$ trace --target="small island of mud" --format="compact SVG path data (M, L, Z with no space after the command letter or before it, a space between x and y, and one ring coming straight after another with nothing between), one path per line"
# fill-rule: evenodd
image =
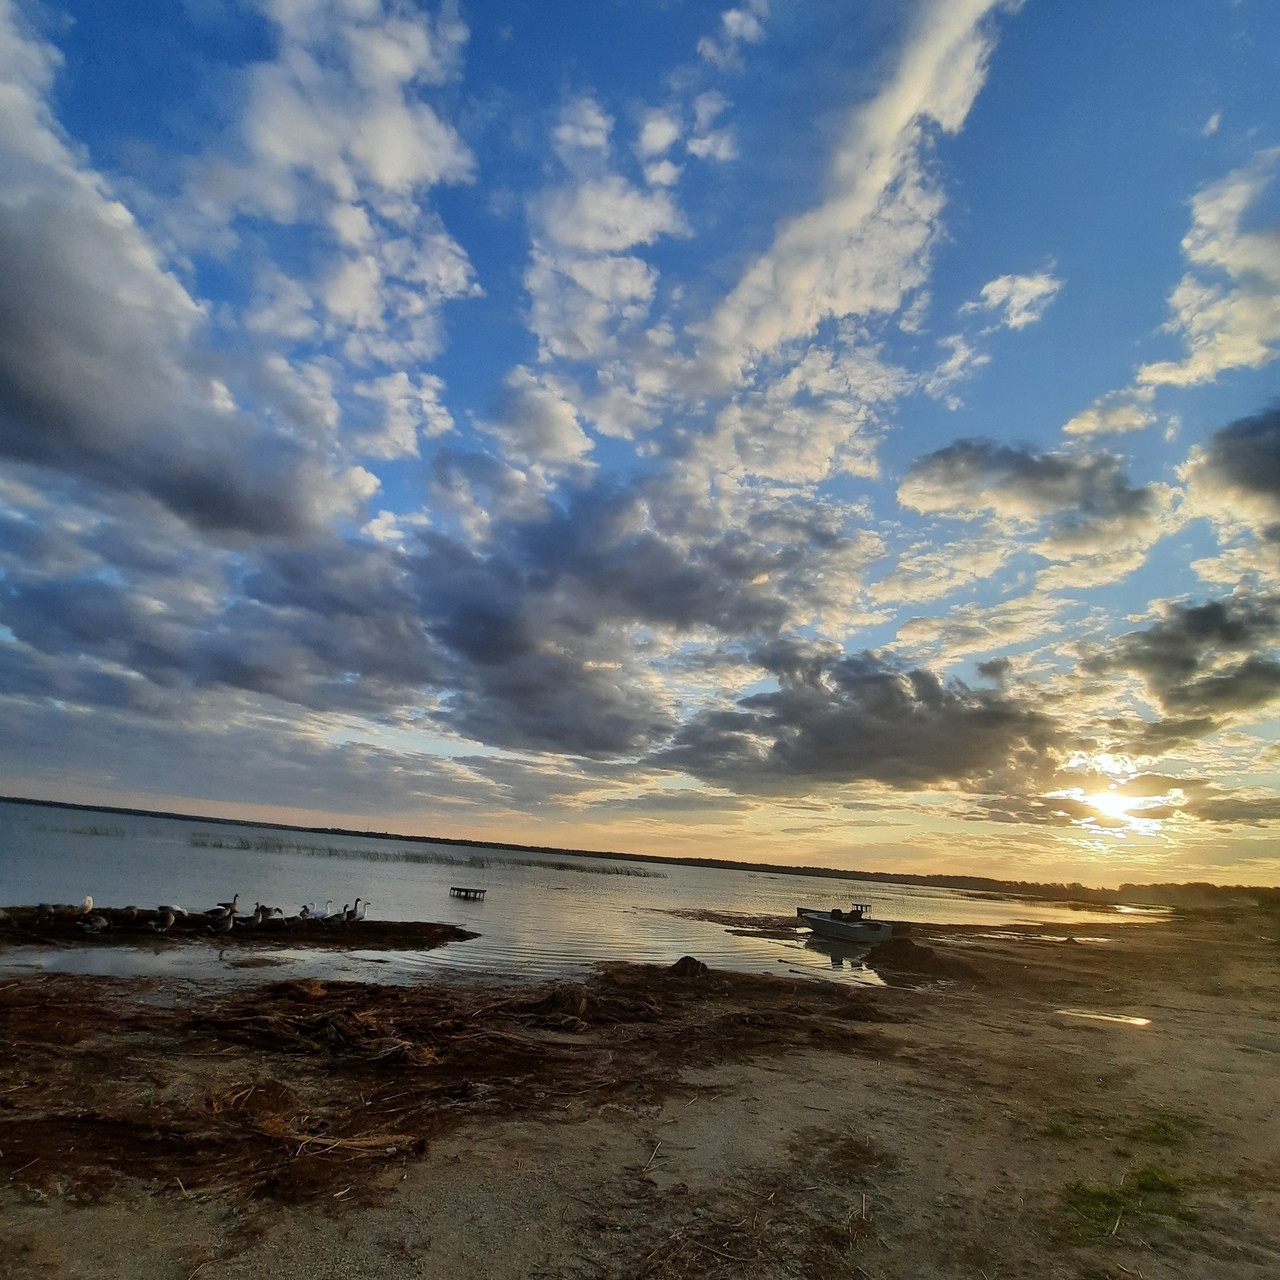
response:
M47 909L25 906L0 909L0 946L155 946L214 943L220 948L233 947L269 950L273 947L411 951L432 949L479 935L455 926L436 922L328 919L269 918L255 924L250 915L212 922L205 913L160 916L157 911L132 908L75 908Z

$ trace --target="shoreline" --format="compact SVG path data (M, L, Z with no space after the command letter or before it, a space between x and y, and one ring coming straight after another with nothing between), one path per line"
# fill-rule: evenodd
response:
M0 1213L8 1242L0 1276L182 1280L211 1265L225 1279L323 1280L327 1277L690 1277L888 1276L1125 1277L1261 1280L1278 1273L1280 1058L1280 918L1251 912L1225 932L1210 914L1092 930L1093 943L1047 928L1001 937L967 927L919 926L913 936L967 976L875 988L627 964L602 966L588 980L511 987L282 982L218 992L203 982L30 977L0 983L0 1030L16 1051L0 1063Z
M841 879L856 883L870 881L1081 905L1222 906L1226 907L1280 905L1280 886L1220 885L1198 882L1123 884L1114 889L1038 882L1008 881L988 877L867 871L734 860L592 850L469 839L355 830L350 828L306 826L138 808L82 804L0 795L0 803L83 812L94 812L217 825L396 842L575 856L591 859L663 864L718 870L739 870L762 874ZM1146 893L1149 900L1134 896Z

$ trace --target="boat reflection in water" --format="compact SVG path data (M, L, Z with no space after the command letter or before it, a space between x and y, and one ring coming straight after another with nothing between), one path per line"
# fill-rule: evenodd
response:
M851 943L812 934L804 940L804 949L808 952L819 953L827 958L832 969L841 970L847 968L854 971L863 971L868 981L878 981L873 971L866 967L865 960L869 950L869 944Z

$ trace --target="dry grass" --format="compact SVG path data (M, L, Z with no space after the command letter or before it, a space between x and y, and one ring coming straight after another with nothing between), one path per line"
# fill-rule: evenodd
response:
M521 991L293 981L220 992L191 983L130 982L49 975L19 979L0 986L0 1038L15 1049L0 1066L0 1170L33 1192L94 1201L127 1179L183 1196L231 1192L280 1200L376 1195L380 1171L424 1150L434 1136L469 1115L544 1111L560 1105L565 1097L650 1101L663 1095L683 1065L711 1063L808 1044L857 1049L870 1035L863 1024L881 1017L867 996L844 988L725 974L689 979L646 966L615 966L587 983L556 983Z

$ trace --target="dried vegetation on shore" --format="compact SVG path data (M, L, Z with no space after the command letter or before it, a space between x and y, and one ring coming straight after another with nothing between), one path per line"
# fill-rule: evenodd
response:
M551 1111L567 1098L654 1100L683 1068L806 1044L857 1050L870 1040L865 1024L885 1018L864 995L839 986L725 974L685 977L648 966L612 966L587 983L556 983L528 990L382 986L304 980L219 990L197 984L52 976L15 979L0 985L0 1038L15 1050L0 1067L0 1171L34 1194L93 1200L129 1180L175 1195L226 1193L288 1201L334 1195L357 1197L375 1190L378 1170L422 1152L433 1137L467 1116Z

